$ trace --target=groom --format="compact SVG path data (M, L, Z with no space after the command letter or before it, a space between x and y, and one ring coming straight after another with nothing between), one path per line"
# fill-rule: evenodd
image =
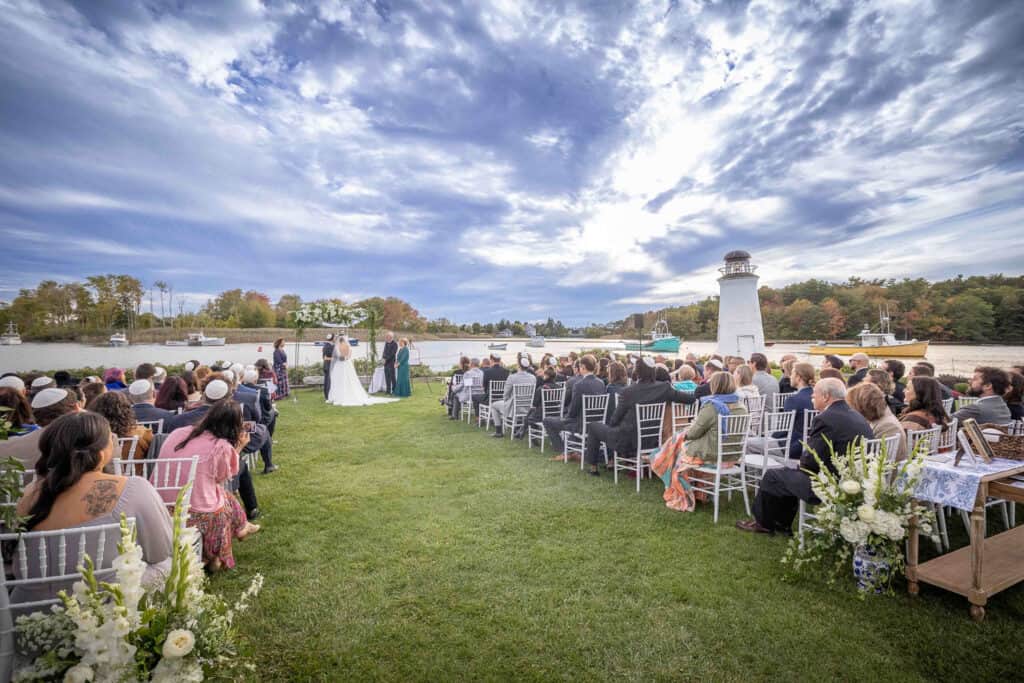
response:
M395 365L398 349L398 345L394 338L394 334L390 331L385 334L385 342L383 353L384 369L386 388L386 393L390 395L394 392L396 381L396 372Z
M334 348L334 334L327 334L326 341L322 345L322 355L324 379L323 386L324 397L326 401L329 397L331 380L330 373L331 360Z

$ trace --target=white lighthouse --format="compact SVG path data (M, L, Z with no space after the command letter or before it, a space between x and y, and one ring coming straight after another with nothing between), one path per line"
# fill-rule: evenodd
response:
M723 274L719 279L720 289L718 324L718 352L723 355L740 356L747 360L750 354L756 352L763 353L765 349L763 327L758 295L758 277L756 273L756 266L750 264L750 253L738 250L725 254L725 266L718 270Z

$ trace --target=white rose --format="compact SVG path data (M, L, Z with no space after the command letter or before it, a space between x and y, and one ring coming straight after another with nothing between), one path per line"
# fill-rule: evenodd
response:
M840 483L840 487L844 493L851 495L855 495L861 492L861 486L859 482L851 479L845 479Z
M85 683L93 680L94 673L90 666L80 663L67 670L64 679L65 683Z
M193 649L195 642L195 638L191 631L182 629L178 629L170 632L163 646L162 651L163 656L167 658L180 658L189 654Z
M868 523L872 522L874 520L876 512L874 508L868 505L861 505L857 510L857 514L861 521Z

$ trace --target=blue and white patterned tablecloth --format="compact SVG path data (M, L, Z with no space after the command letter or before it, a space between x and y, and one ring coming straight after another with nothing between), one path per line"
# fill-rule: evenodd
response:
M981 479L985 476L1020 468L1021 463L1009 460L995 459L990 463L980 461L973 463L964 457L959 466L954 466L952 461L947 463L927 462L923 470L914 497L918 499L969 511L973 509Z

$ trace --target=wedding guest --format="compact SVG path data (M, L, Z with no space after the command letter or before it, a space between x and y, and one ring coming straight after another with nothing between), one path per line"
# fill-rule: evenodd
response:
M13 373L9 373L0 377L0 388L8 388L23 396L27 396L26 386L23 380Z
M33 397L30 404L34 422L39 428L17 438L0 441L0 462L12 456L19 461L27 471L33 470L40 457L40 442L45 429L58 418L68 413L81 411L81 407L74 393L66 389L50 388L40 392Z
M792 374L792 367L796 364L797 360L794 355L786 355L780 362L780 366L782 373L779 379L779 393L791 393L795 390L791 383L790 375Z
M628 385L628 377L626 373L625 365L619 361L612 361L609 365L609 379L606 390L609 395L608 406L605 417L605 423L613 415L622 392Z
M159 390L163 383L167 377L167 373L166 369L160 366L155 366L155 372L151 380L154 386L155 390Z
M512 410L513 402L514 387L518 385L529 385L535 390L536 382L531 370L531 363L527 354L519 354L517 361L516 372L507 379L502 399L491 404L491 421L495 424L496 430L493 436L497 438L503 437L503 422L506 415Z
M191 409L198 405L202 399L202 394L199 388L199 385L194 372L185 370L178 376L185 384L186 399L185 406L186 410ZM265 359L261 359L267 366L270 380L275 379L272 370L269 370L269 365ZM172 378L166 381L173 381L173 376Z
M10 429L7 438L22 437L40 428L35 424L31 406L26 396L12 387L0 387L0 408L7 408L7 412L0 413L0 417L8 421L10 425Z
M905 404L904 387L900 380L903 378L906 370L904 363L895 359L888 359L883 362L883 369L889 374L893 384L892 394L895 404L901 407Z
M143 577L143 584L151 585L161 580L169 568L172 549L172 525L166 507L154 487L146 479L105 474L104 469L114 456L116 443L106 419L94 413L82 412L62 415L44 430L39 445L42 454L35 468L36 479L28 485L17 506L18 514L27 517L26 529L30 531L49 531L118 523L122 514L135 520L136 542L141 548L146 568ZM62 589L70 592L72 580L65 583L45 581L27 587L19 586L11 597L14 602L51 599ZM72 573L81 561L78 543L69 543L67 549L65 563L60 572ZM120 535L107 533L103 556L110 558L116 557ZM38 553L28 553L28 576L40 576ZM23 579L18 562L14 564L15 575ZM55 541L50 548L56 551Z
M96 382L90 382L80 385L80 390L84 398L86 405L97 397L107 392L107 387L101 380Z
M733 374L724 371L713 374L708 381L711 394L701 399L701 408L689 427L666 442L659 451L651 457L651 471L661 478L665 487L663 498L667 507L679 511L693 511L697 497L690 484L691 478L706 478L697 469L705 464L715 464L718 458L719 416L745 415L747 410L735 388L734 378L749 367L739 366ZM723 457L723 463L738 461L741 455ZM726 444L735 445L741 443L742 437L732 437Z
M146 458L149 451L149 447L153 440L153 432L146 427L141 426L135 418L135 413L132 409L132 404L123 391L109 391L101 396L97 396L87 407L91 411L106 418L110 425L110 429L118 439L138 438L135 448L134 459L138 460ZM131 443L127 442L121 446L119 458L127 459L131 453Z
M190 396L187 384L181 377L171 377L166 380L157 393L154 400L154 406L158 409L175 414L179 409L183 410L189 408L190 400Z
M151 380L156 374L156 366L151 363L142 363L136 367L133 377L134 380L138 380L142 379L147 380Z
M542 423L543 413L543 390L557 388L556 373L554 367L549 366L537 370L538 378L541 382L536 389L534 395L533 405L526 419L526 425L536 425Z
M804 362L794 363L790 378L791 384L796 391L785 399L783 406L783 411L794 411L793 435L790 444L789 459L799 459L803 450L803 443L808 437L808 433L804 429L805 422L804 415L805 410L814 410L813 399L813 386L815 382L815 371L812 364Z
M128 397L132 405L132 409L137 420L145 422L153 422L170 419L175 413L159 408L154 405L155 398L153 385L149 380L141 379L133 382L128 388ZM177 379L172 377L170 381Z
M278 412L274 406L269 390L257 383L259 374L255 367L244 369L243 380L239 388L245 388L255 393L258 397L260 409L260 424L265 427L267 436L259 447L259 451L264 465L262 474L267 475L276 471L280 468L273 463L272 455L273 439Z
M994 367L980 366L975 369L970 384L970 395L980 397L977 402L963 406L952 415L962 424L966 418L974 418L978 424L990 424L1002 425L1011 421L1011 413L1003 397L1010 384L1009 376L1005 371Z
M456 385L460 385L461 380L456 380L455 377L463 377L470 367L470 359L466 356L461 356L458 365L449 380L445 398L443 402L447 407L447 414L450 419L458 419L455 412L456 394L459 390Z
M198 365L193 371L197 385L200 391L201 392L205 386L208 378L213 372L210 367L203 365Z
M676 374L677 380L672 386L678 391L692 392L697 390L698 385L696 381L697 372L691 365L684 364L679 367Z
M243 386L243 380L245 369L241 364L233 364L230 369L226 370L222 373L222 378L229 382L233 399L248 407L247 414L251 415L251 419L261 424L266 424L262 414L262 409L259 390Z
M278 338L273 345L273 366L276 378L277 392L274 396L275 400L279 400L290 395L290 391L288 375L288 357L284 348L285 344L283 338Z
M752 353L748 362L749 367L754 371L753 384L758 388L760 395L764 396L766 404L770 406L772 401L772 397L779 391L779 382L773 375L769 373L769 365L767 357L761 353Z
M827 367L820 370L819 375L819 379L836 379L843 380L843 376L840 371L831 367Z
M919 361L911 368L909 377L925 377L934 378L935 374L933 365L924 361ZM954 398L954 393L952 389L939 382L940 391L943 399Z
M726 369L730 374L735 372L736 368L740 367L744 362L742 357L729 355L731 356L726 356L725 361Z
M907 456L907 441L905 432L900 422L889 408L884 394L880 387L868 381L863 381L847 391L847 401L852 408L866 419L872 430L875 439L883 439L895 436L900 437L895 452L887 452L887 458L902 462Z
M739 365L732 374L735 393L741 398L760 397L760 392L757 386L753 384L754 374L750 367L745 365Z
M125 378L125 374L123 369L116 367L111 367L104 374L104 383L108 391L120 391L126 389Z
M593 355L587 354L578 361L580 373L575 384L572 400L563 417L550 417L543 420L545 430L551 442L555 455L552 459L562 459L564 451L564 442L562 438L562 432L581 433L583 425L583 400L585 396L609 393L610 389L598 378L594 374L597 368L597 362Z
M607 357L601 357L598 361L598 366L596 376L603 381L607 385L609 381L609 370L608 370L611 360Z
M170 434L161 449L159 458L175 458L200 456L192 490L188 524L199 531L203 538L203 561L211 571L234 568L233 541L243 539L260 530L259 526L247 521L247 515L236 499L225 490L225 482L240 473L239 453L248 445L249 435L243 426L241 405L228 398L214 404L194 427L181 427ZM187 473L182 472L177 484L183 486L186 482Z
M1012 419L1017 420L1024 419L1024 391L1024 375L1015 370L1008 373L1010 381L1004 397Z
M844 365L844 363L841 358L833 354L829 354L824 356L821 367L822 370L829 369L833 369L840 372L840 378L841 376L841 371Z
M464 372L462 385L459 391L454 394L453 399L453 409L450 413L450 419L454 420L458 420L461 414L462 406L466 402L472 403L472 398L474 393L479 394L483 391L484 372L480 367L480 360L477 358L467 359L467 368Z
M67 388L77 386L78 382L76 378L72 377L70 373L64 370L61 370L54 373L53 378L56 388Z
M595 476L599 475L598 465L601 443L605 443L609 456L613 451L623 454L635 454L637 429L636 418L636 405L654 403L684 403L693 401L693 395L676 391L670 384L655 381L655 369L652 359L641 356L638 360L636 369L637 381L625 388L622 392L615 412L606 424L596 423L588 426L588 435L586 447L586 461L590 466L590 473Z
M395 371L396 375L395 384L394 395L400 397L411 397L410 357L410 341L406 338L399 339L399 348L396 358L396 366Z
M855 371L849 378L847 382L848 387L852 387L863 381L867 373L869 366L869 358L864 352L857 352L851 356L849 363L850 367Z
M48 388L57 388L56 382L53 378L43 375L45 376L39 376L32 380L29 391L29 397L30 399L41 391Z
M834 472L835 468L832 462L829 443L837 454L846 454L848 446L857 440L873 438L873 432L864 417L852 409L845 401L846 388L841 379L827 378L817 382L813 391L814 409L821 411L813 422L807 445L800 459L801 469L777 468L768 470L763 477L753 506L754 519L737 521L737 528L744 531L772 534L778 532L791 535L791 527L801 499L811 503L819 502L812 492L810 477L804 470L817 474L819 465L813 454L817 455L825 466Z
M501 397L492 394L492 382L501 382L506 381L509 375L508 371L501 363L500 355L492 354L488 360L489 366L483 370L483 378L485 394L473 397L474 409L474 414L479 415L479 406L483 403L489 403L493 406Z
M908 431L914 431L928 429L936 425L946 426L949 422L949 418L943 404L941 386L935 378L924 376L912 376L905 387L906 406L899 418L904 429Z

